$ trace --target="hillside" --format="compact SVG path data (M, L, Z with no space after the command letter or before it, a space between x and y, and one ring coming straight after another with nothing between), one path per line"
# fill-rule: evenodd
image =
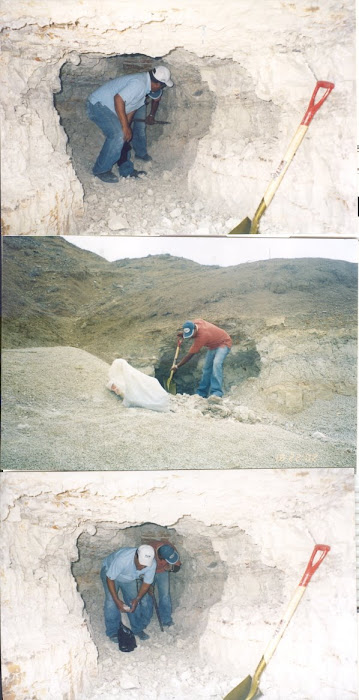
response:
M203 351L176 376L178 395L172 399L173 410L180 416L189 418L192 411L209 427L208 418L225 424L229 421L260 423L300 431L307 436L314 433L352 448L355 442L357 266L351 263L322 259L270 260L225 268L203 266L185 259L164 255L110 262L80 249L59 238L8 238L3 241L4 299L3 345L8 351L4 356L4 390L10 392L19 381L19 358L26 355L27 383L39 371L30 365L35 353L25 348L52 348L48 368L56 367L56 348L77 348L102 361L101 392L106 383L107 366L117 357L122 357L141 370L154 375L163 383L168 376L176 344L176 331L187 318L204 318L226 329L233 339L233 347L225 365L225 398L222 406L209 410L187 396L195 392L204 358ZM41 383L55 387L50 395L41 399L56 405L56 376L50 381L39 373L35 393L41 393ZM120 404L116 397L109 396L112 407ZM68 367L68 375L74 372L74 365ZM165 421L168 416L149 420ZM228 465L234 462L230 455Z

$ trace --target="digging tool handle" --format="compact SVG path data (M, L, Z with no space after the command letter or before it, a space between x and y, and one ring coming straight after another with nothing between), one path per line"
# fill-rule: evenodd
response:
M329 82L325 81L318 81L314 90L307 110L305 114L301 123L303 125L308 126L316 113L320 108L331 92L335 86L334 83ZM317 94L320 89L325 89L325 92L317 103L315 101Z
M151 125L161 124L160 125L166 124L170 124L172 122L160 120L155 120ZM147 123L145 119L141 119L137 118L136 120L136 118L132 121L137 122Z
M304 586L304 587L308 585L313 575L331 548L327 545L318 544L320 545L316 545L309 561L305 572L298 586ZM315 563L314 561L318 552L321 552L319 559Z
M181 345L183 341L182 337L181 339L180 337L177 342L176 352L175 353L174 357L173 364L175 364L178 357ZM169 385L172 380L173 376L174 373L173 370L171 370L170 375L168 382Z
M153 601L160 628L162 632L164 631L160 615L159 611L155 594L154 586L151 586L151 593Z
M283 618L279 624L275 633L268 645L263 655L266 665L273 655L275 650L287 627L313 575L331 548L327 545L320 544L315 546L303 576L297 588L294 593ZM319 551L321 553L319 558L315 563L314 560Z
M265 193L262 201L255 214L253 221L256 220L256 224L258 224L259 219L269 205L285 174L296 152L304 138L312 118L321 106L334 87L334 84L323 81L318 81L309 104L307 111L304 116L303 119L289 145L283 159L274 175L274 176ZM315 98L319 89L324 87L326 91L319 101L315 104Z

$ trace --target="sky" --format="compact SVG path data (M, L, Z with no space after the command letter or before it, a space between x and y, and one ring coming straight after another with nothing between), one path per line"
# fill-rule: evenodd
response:
M232 239L225 237L178 237L98 236L66 236L65 239L76 246L93 252L110 261L126 258L138 258L150 255L168 254L188 259L206 265L230 266L248 262L278 258L292 258L317 257L358 262L358 242L354 239L276 238L265 238L251 237L245 240L236 238Z

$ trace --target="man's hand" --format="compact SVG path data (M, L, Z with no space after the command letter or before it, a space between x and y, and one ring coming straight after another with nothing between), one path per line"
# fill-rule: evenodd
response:
M153 115L149 115L145 118L145 122L147 125L151 125L155 124L155 117Z
M120 612L130 612L127 608L129 607L121 600L119 598L117 603L116 601L116 604ZM131 611L132 613L132 610Z
M125 141L127 142L131 141L132 137L132 131L130 127L128 126L123 126L123 133Z
M171 372L175 373L177 371L178 367L177 365L173 365L171 368Z
M127 116L125 103L122 98L120 94L116 94L114 98L114 103L115 111L119 120L121 124L124 137L125 141L128 142L132 139L132 131L130 127L130 124L134 114L134 111L130 112Z
M131 601L131 608L130 612L133 613L136 609L140 599L136 598Z

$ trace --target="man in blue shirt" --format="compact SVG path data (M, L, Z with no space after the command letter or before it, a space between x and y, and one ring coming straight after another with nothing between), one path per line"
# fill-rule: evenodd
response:
M109 81L92 93L87 100L86 108L89 118L96 123L103 132L106 139L93 168L93 174L105 182L111 183L118 182L118 178L112 171L112 167L120 158L123 145L131 141L132 137L131 123L135 113L145 104L146 94L155 94L163 90L166 86L170 87L174 85L170 77L170 72L165 66L159 66L148 72L125 75Z
M122 548L111 554L104 560L100 574L105 593L104 613L105 619L106 635L112 640L117 642L117 634L121 618L121 612L127 612L132 632L142 640L150 638L143 630L148 624L152 614L152 601L148 601L146 594L154 580L156 569L155 553L153 547L148 545L142 545L137 548L133 547ZM136 582L140 575L143 579L138 592ZM123 601L117 596L120 589L123 596Z
M117 162L119 169L120 176L125 177L135 177L145 172L135 170L129 154L130 150L133 149L136 158L147 162L152 161L152 157L147 153L147 138L146 129L147 125L151 125L155 124L155 116L162 96L163 90L151 91L146 98L145 104L137 110L131 125L132 134L132 138L131 142L126 142L123 147L120 159ZM146 117L146 112L147 98L150 98L150 111Z

